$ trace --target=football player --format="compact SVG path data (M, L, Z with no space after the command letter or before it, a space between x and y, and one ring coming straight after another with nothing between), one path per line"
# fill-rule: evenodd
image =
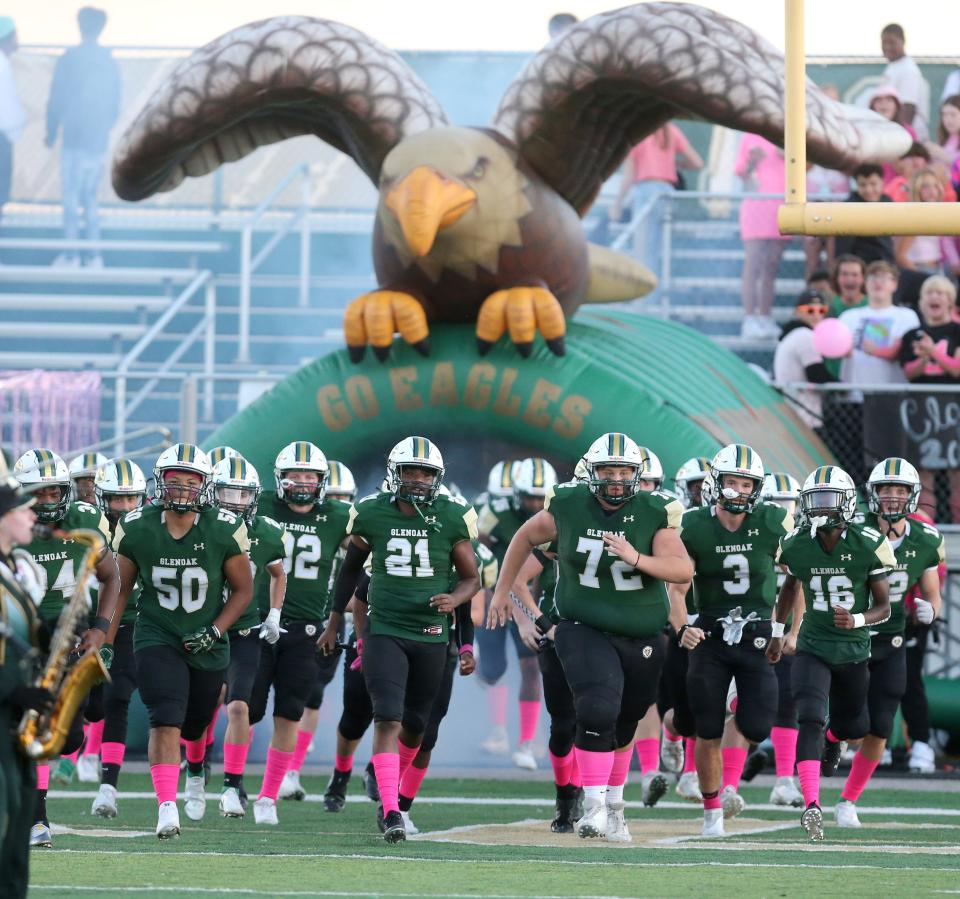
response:
M133 692L137 688L135 667L133 634L140 586L136 585L119 622L112 646L113 656L110 668L110 682L103 685L103 712L100 753L100 785L91 807L91 815L113 819L118 814L117 793L119 775L124 760L129 706ZM130 460L119 458L107 462L97 470L94 487L98 506L106 517L112 534L121 518L128 513L142 508L147 498L146 478L138 465Z
M22 486L31 490L36 501L34 508L39 523L58 530L89 529L98 530L103 534L105 542L96 564L95 577L98 587L98 605L92 628L85 633L83 647L99 649L104 643L116 603L120 582L116 562L109 550L110 531L105 517L98 508L84 502L71 502L72 484L67 466L61 458L47 449L37 448L25 452L14 464L14 475ZM41 631L40 644L46 646L55 629L61 611L74 594L80 565L87 550L85 545L67 539L35 537L25 548L38 564L43 574L44 595L38 610ZM37 766L38 799L35 822L31 831L31 846L48 847L52 844L46 810L46 797L50 776L50 764L42 763ZM66 755L78 753L83 739L83 715L79 712L74 719L62 751ZM98 636L91 642L93 628Z
M548 497L544 509L519 527L504 558L488 620L489 625L503 625L509 617L510 591L533 548L556 541L559 570L555 599L560 621L555 630L555 647L574 698L577 722L575 749L584 791L584 813L575 827L581 838L604 837L614 842L631 840L624 816L623 789L630 763L637 724L655 699L663 654L661 635L671 609L664 582L688 582L693 569L677 533L682 510L679 501L660 492L639 490L644 463L639 446L623 433L607 433L595 440L584 455L590 481L557 485ZM541 621L540 631L549 630L549 621Z
M704 505L684 513L682 539L695 568L693 583L698 618L695 625L683 626L678 633L679 644L690 651L687 680L688 695L696 727L696 765L704 809L703 836L723 835L723 820L741 812L744 802L734 788L740 774L723 788L723 756L721 750L729 688L735 679L737 694L735 717L737 729L748 740L757 744L768 736L777 710L778 682L764 654L771 635L770 615L777 597L774 563L780 539L793 529L793 517L781 506L759 501L765 474L760 456L749 445L729 444L713 457L703 488ZM689 585L679 585L677 600L684 599ZM740 770L747 750L737 748Z
M279 790L278 798L302 800L307 796L300 782L300 773L307 754L311 749L319 720L319 710L323 700L324 691L334 673L334 668L324 666L306 702L304 713L299 723L296 745L291 763ZM355 500L357 491L355 480L351 471L344 463L328 459L328 470L326 496L329 500L351 503ZM330 580L331 590L346 552L341 547L336 554Z
M388 491L362 498L351 510L349 529L351 540L336 586L334 607L319 645L322 651L332 655L346 604L354 592L364 559L372 553L369 614L361 654L364 675L374 711L374 767L382 803L384 840L393 843L407 838L398 802L399 782L419 750L447 660L451 616L457 606L469 601L481 587L471 540L477 538L476 513L462 498L439 495L445 468L440 450L425 437L406 437L391 450L387 462ZM459 581L453 591L449 590L455 568Z
M275 493L264 493L259 509L283 527L286 533L284 566L287 576L280 640L274 644L264 643L250 706L250 720L253 725L263 718L271 685L274 690L274 727L261 793L253 807L257 824L277 824L276 799L297 745L299 723L308 701L319 680L327 684L335 672L337 657L318 657L316 643L328 614L331 596L330 579L337 552L346 538L351 505L326 496L329 472L328 460L319 448L308 441L295 441L282 448L274 463ZM259 584L257 597L262 613L266 614L268 584Z
M249 543L245 521L230 511L210 506L211 467L204 452L192 444L176 444L160 454L154 466L155 502L125 515L117 525L113 537L122 583L117 612L121 617L138 579L141 584L134 638L137 683L151 722L148 755L158 806L157 836L164 840L180 835L180 825L176 797L179 778L180 738L194 742L204 735L217 703L230 659L228 631L251 602L253 585L248 555ZM203 762L187 761L187 798L194 804L202 802L204 779ZM122 618L115 618L110 629L115 632Z
M869 730L853 759L850 772L835 810L836 823L842 827L860 827L855 804L880 761L892 728L895 714L906 689L906 667L904 595L917 584L923 597L915 600L915 615L921 623L929 625L939 614L941 602L938 567L944 560L943 536L931 525L907 517L917 511L921 485L917 469L903 458L883 459L871 472L866 487L869 511L865 524L886 536L893 550L896 564L888 579L890 618L871 629L868 696ZM834 746L828 744L830 766L838 755L839 742Z
M227 670L225 703L227 708L228 722L224 738L224 781L219 803L221 816L237 818L244 817L243 792L243 775L252 734L249 717L249 706L260 658L260 640L272 646L279 640L281 633L280 620L286 585L284 530L275 520L257 513L261 489L259 477L254 467L242 457L226 457L213 468L212 481L213 503L217 508L229 510L243 519L247 526L250 562L255 593L267 592L268 608L264 616L253 601L229 630L230 662ZM194 756L203 759L205 746L196 748Z
M72 485L72 501L83 502L93 505L97 504L95 485L96 472L109 461L107 457L100 453L85 453L75 457L69 464L68 468Z
M888 573L896 569L896 560L887 538L872 527L853 523L857 513L855 484L846 472L835 466L820 466L805 479L800 494L800 507L806 523L781 540L777 561L786 567L787 576L778 598L772 636L766 655L775 664L782 657L784 624L795 608L793 592L798 583L802 585L805 607L793 664L792 687L798 715L797 770L806 807L800 823L812 841L823 840L823 817L818 800L824 732L829 707L829 740L860 740L869 732L868 687L871 626L884 622L890 615Z
M557 482L556 474L551 464L544 459L534 457L525 459L515 465L513 472L513 493L508 498L492 499L480 511L478 524L481 541L491 548L499 563L512 537L522 523L542 509L547 493ZM517 767L535 770L537 765L533 750L533 741L537 729L541 700L541 683L536 653L521 641L516 622L512 621L508 627L517 654L521 676L519 695L520 738L512 758ZM507 668L506 641L507 631L499 628L491 630L481 626L476 632L479 654L479 679L487 687L494 733L484 746L489 751L496 749L506 740L505 717L507 686L500 683Z

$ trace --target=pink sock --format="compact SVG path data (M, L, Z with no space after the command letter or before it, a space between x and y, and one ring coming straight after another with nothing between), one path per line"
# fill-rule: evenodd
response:
M615 753L611 751L604 752L588 751L576 747L575 751L582 780L583 787L607 786L610 782L610 778L614 762Z
M696 738L685 738L684 743L685 752L683 773L696 772L695 750L696 744Z
M38 763L36 768L37 774L37 790L46 790L49 788L50 772L50 767L48 763Z
M92 723L89 726L83 751L84 755L96 756L100 754L102 743L102 737L104 726L104 718L99 721Z
M666 726L662 726L662 735L663 739L669 742L678 742L684 738L678 734L673 734Z
M69 754L62 754L60 758L65 759L75 764L78 758L80 750L79 749Z
M621 786L626 783L633 753L630 749L625 751L618 751L613 753L613 762L607 785L610 786Z
M214 711L206 732L206 744L210 745L214 744L216 725L222 705L218 705Z
M583 786L582 778L577 760L576 752L571 749L570 757L572 761L570 779L569 783L574 786L579 788Z
M776 773L776 777L793 777L796 760L796 750L798 734L798 730L794 728L787 728L774 726L771 730L771 739L774 749Z
M825 733L825 737L829 742L836 743L840 742L840 739L833 734L832 730L828 728Z
M402 778L419 752L419 746L411 747L398 740L399 777Z
M188 763L197 764L201 764L204 760L207 745L205 733L199 738L192 741L188 741L186 745L186 758Z
M280 786L286 773L289 768L293 753L279 750L269 747L267 755L267 760L260 792L258 798L268 797L276 801Z
M735 791L738 787L748 753L746 749L738 748L722 748L722 789L732 785Z
M572 750L566 756L557 756L551 752L549 754L554 773L554 780L556 785L561 786L565 786L571 782L572 769L574 760L574 753Z
M243 775L248 754L250 747L249 743L236 744L225 741L223 745L224 760L223 765L224 774L237 775Z
M488 710L492 726L506 729L508 692L508 687L504 684L497 684L487 688Z
M869 780L879 763L879 760L870 760L863 756L862 752L858 751L854 756L846 783L840 797L851 802L856 802L865 788Z
M716 793L710 796L704 796L703 803L704 810L718 809L723 808L719 797L719 793Z
M812 803L819 803L820 760L805 760L796 762L801 791L803 795L805 805L809 806Z
M125 750L125 743L106 742L101 745L100 753L102 765L111 764L122 766L124 760Z
M520 727L520 743L526 743L532 741L536 735L541 702L520 700L519 703Z
M312 733L308 731L298 730L296 744L293 754L292 761L290 766L291 770L300 771L302 767L309 748L310 743L313 737Z
M659 741L654 738L637 740L636 745L636 750L641 769L642 775L657 771L659 768Z
M398 753L373 753L371 760L373 764L385 816L390 811L399 811L398 798L399 782L400 778L399 771L400 762Z
M415 798L427 773L428 768L420 768L410 765L402 777L399 790L399 794L407 798L411 799Z
M157 764L150 767L151 776L158 804L170 801L176 802L180 770L178 764Z
M335 755L335 770L342 773L351 772L353 765L353 755L345 756Z

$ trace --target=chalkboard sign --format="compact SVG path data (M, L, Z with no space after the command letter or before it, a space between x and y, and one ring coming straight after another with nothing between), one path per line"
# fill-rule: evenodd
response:
M960 468L960 393L932 393L887 394L866 397L864 405L864 443L867 456L875 462L890 456L900 456L912 462L918 469L937 470Z

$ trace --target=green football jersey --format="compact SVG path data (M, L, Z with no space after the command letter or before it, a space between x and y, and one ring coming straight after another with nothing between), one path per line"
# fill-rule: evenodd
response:
M183 650L181 638L213 623L223 606L226 581L223 571L224 563L234 556L248 551L249 545L246 526L242 519L230 511L207 507L198 513L192 529L179 539L174 538L163 523L164 510L160 506L150 505L126 515L116 527L113 545L118 556L124 556L137 566L142 587L134 636L135 651L149 646L166 645L177 649L191 667L207 670L225 669L229 661L229 642L223 638L210 651L193 655Z
M351 505L339 500L326 500L306 513L296 513L272 492L262 494L258 508L260 513L271 518L284 529L285 558L284 565L287 575L287 585L282 614L284 619L322 621L328 617L332 598L330 583L332 569L338 550L346 535ZM258 607L265 612L269 607L269 581L259 582L255 596Z
M451 583L456 580L456 571L451 555L454 546L463 541L477 539L477 512L461 498L440 495L419 513L408 517L400 511L392 493L377 493L361 499L351 510L348 532L364 539L372 548L371 579L368 595L369 633L394 636L424 642L447 643L450 617L430 608L429 601L433 595L449 592Z
M480 584L482 589L494 589L496 583L499 567L499 561L490 548L479 542L479 539L475 538L471 541L473 546L480 577ZM454 576L451 582L451 589L455 588L458 578L454 569Z
M551 553L555 556L557 551L556 542L551 542L542 552L539 547L533 550L544 569L537 578L536 587L539 595L535 594L538 606L542 614L546 615L554 625L559 623L560 617L556 607L555 596L557 581L558 564L555 557L551 559L546 553Z
M481 509L478 518L478 528L480 535L486 538L497 560L498 564L502 564L503 559L510 542L517 531L526 519L516 512L508 498L495 498Z
M885 634L903 634L905 626L904 596L918 581L923 573L929 569L935 570L945 558L943 537L934 526L915 520L908 520L904 537L897 542L891 542L896 564L895 568L889 575L889 594L891 606L891 616L886 622L870 627L873 632ZM868 526L880 530L876 515L869 514L866 519Z
M696 612L715 618L722 617L739 605L744 616L754 611L763 619L769 618L777 597L774 560L781 539L793 529L793 515L777 504L761 502L756 505L736 531L730 531L721 524L714 506L690 509L683 515L681 537L695 568L693 583Z
M817 656L831 665L862 661L870 656L870 630L866 627L847 629L839 629L833 624L834 607L841 607L854 614L867 612L871 603L869 580L888 575L897 564L888 540L877 531L864 525L850 524L831 553L827 552L816 537L811 537L809 528L796 529L781 540L777 559L801 582L805 601L805 614L800 627L797 648Z
M231 632L246 630L259 626L269 610L270 575L266 568L270 563L285 558L285 531L277 522L267 516L256 515L247 527L248 536L250 547L249 554L254 582L254 599L231 629ZM265 596L265 606L259 606L259 600Z
M41 619L49 623L55 623L66 603L74 593L81 563L87 547L81 543L57 538L47 540L36 538L24 547L38 564L42 573L41 585L46 592L37 612ZM62 530L86 529L100 531L108 546L110 541L109 525L105 516L97 507L83 502L73 502L68 505L64 519L56 526ZM87 601L89 609L96 610L90 587L97 583L95 573L87 581Z
M643 574L608 550L602 538L605 533L621 534L642 554L651 554L654 535L662 528L679 528L683 508L675 498L659 491L638 493L614 511L605 510L585 484L558 484L548 496L546 507L556 521L559 568L555 599L557 610L562 619L581 622L602 631L632 637L647 637L659 633L669 618L669 602L664 582Z

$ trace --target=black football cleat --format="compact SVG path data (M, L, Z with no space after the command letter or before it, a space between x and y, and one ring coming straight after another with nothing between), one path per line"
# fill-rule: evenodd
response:
M363 775L363 784L367 797L373 802L380 802L380 795L374 768L372 762L368 762Z
M769 765L769 757L765 751L757 749L750 753L746 760L741 780L745 782L750 782Z
M323 801L326 811L334 813L342 811L346 801L346 791L351 775L349 771L343 772L334 770L333 774L326 790L323 796Z
M385 840L389 843L398 843L406 840L406 831L400 811L392 811L383 816L383 835Z
M821 760L821 775L824 777L832 777L836 774L844 744L841 742L834 742L826 739Z

